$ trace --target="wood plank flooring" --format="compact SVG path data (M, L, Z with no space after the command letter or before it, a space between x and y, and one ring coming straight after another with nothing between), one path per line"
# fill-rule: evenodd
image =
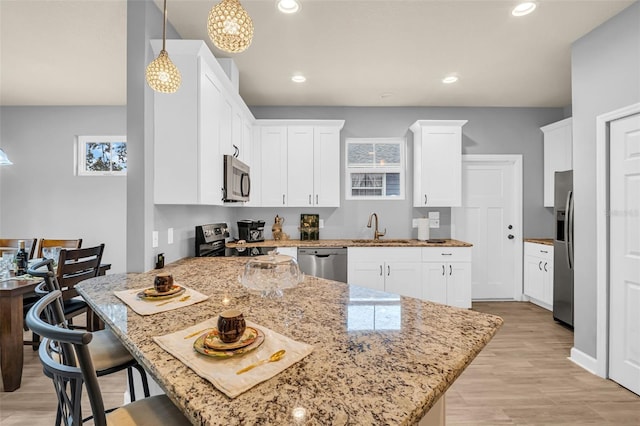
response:
M500 331L447 392L447 425L580 425L587 424L640 426L640 397L612 382L590 374L567 359L573 340L573 333L554 322L551 313L530 303L514 302L484 302L472 304L475 310L500 315L506 321ZM37 355L30 347L24 347L25 365L21 389L11 393L0 392L0 426L50 426L54 423L56 402L51 381L44 376ZM106 407L122 405L127 373L121 372L100 379Z

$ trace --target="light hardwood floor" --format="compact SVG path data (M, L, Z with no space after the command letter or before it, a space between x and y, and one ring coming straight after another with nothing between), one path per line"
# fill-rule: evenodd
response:
M496 425L507 424L530 425L580 425L584 424L640 426L640 397L612 382L590 374L567 359L573 340L572 332L555 323L550 312L529 303L511 302L485 302L473 304L475 310L500 315L506 321L500 331L447 392L447 425ZM0 426L51 426L55 417L55 398L51 381L43 376L37 354L25 346L25 366L21 389L11 393L0 392ZM127 376L123 372L100 379L106 407L121 405Z

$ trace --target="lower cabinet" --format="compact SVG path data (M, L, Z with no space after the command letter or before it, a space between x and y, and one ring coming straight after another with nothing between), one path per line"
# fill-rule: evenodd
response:
M348 247L348 283L374 289L412 297L421 298L421 249L413 247L409 248L384 247Z
M524 242L524 294L528 297L530 301L548 310L552 310L553 306L553 246L541 244Z
M378 247L349 247L348 252L348 283L365 287L464 308L471 308L471 247L462 248Z
M464 247L446 248L423 248L422 282L423 298L434 302L465 308L471 308L471 248Z

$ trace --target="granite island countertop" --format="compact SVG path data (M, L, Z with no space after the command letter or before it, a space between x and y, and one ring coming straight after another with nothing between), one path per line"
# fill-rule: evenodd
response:
M336 239L302 240L293 239L285 240L267 240L259 242L252 242L238 243L237 241L231 242L227 242L226 246L230 248L253 247L472 247L471 243L450 239L436 240L443 242L433 242L434 240L423 241L415 239L390 239L381 238L380 240L366 239Z
M297 424L318 425L352 425L375 424L406 425L416 424L444 394L449 387L489 341L502 324L502 319L496 316L395 295L309 276L295 288L286 290L283 299L266 299L243 288L237 281L247 259L234 257L186 258L166 266L163 271L172 273L176 281L210 296L208 300L195 305L148 316L137 315L112 293L116 290L147 288L152 285L156 271L139 274L116 274L93 278L77 285L79 292L185 414L197 425ZM213 317L229 307L240 309L248 320L294 339L315 346L311 354L279 374L233 399L227 397L155 343L151 337L178 331Z

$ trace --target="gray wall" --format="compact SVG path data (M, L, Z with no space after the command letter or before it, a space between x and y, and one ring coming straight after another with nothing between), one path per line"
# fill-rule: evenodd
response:
M575 348L595 358L596 354L596 239L595 233L596 215L595 197L596 193L596 116L640 101L640 3L636 2L618 15L574 43L572 50L573 145L575 215L575 338Z
M419 119L465 119L470 121L463 127L463 154L523 154L524 192L523 206L524 214L524 224L523 237L553 237L553 220L552 209L543 207L543 137L540 127L565 118L566 109L560 108L450 108L404 107L400 108L368 107L251 107L252 111L257 119L345 119L345 124L341 134L341 153L344 152L344 139L350 137L391 137L406 136L408 143L407 160L406 199L401 201L344 201L344 177L342 177L341 194L342 203L340 208L305 209L239 208L237 215L241 218L263 219L268 222L268 237L275 214L285 217L284 231L294 238L299 238L298 225L300 213L318 213L325 222L325 228L320 230L320 238L370 238L373 232L366 225L369 214L375 211L379 215L381 229L387 228L387 238L417 238L417 231L411 227L411 218L427 216L428 211L441 211L441 229L431 229L431 238L450 237L450 209L413 208L412 196L413 190L413 133L408 130L410 125ZM343 157L341 170L345 169Z
M84 247L105 243L104 261L112 264L112 272L124 272L126 268L126 258L123 243L126 238L126 177L86 177L74 175L75 138L79 135L126 135L126 107L0 107L0 122L2 146L9 154L14 165L0 168L1 202L0 235L6 238L30 237L60 239L83 238Z

